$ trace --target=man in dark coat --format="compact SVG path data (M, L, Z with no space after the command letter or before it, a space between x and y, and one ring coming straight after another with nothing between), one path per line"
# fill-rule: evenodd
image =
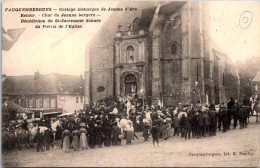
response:
M104 126L104 134L105 138L104 145L107 146L111 146L111 137L112 129L109 123L105 123Z
M204 117L205 129L205 134L204 132L205 135L203 136L209 136L209 129L211 120L210 119L209 115L205 112L203 116Z
M196 114L192 114L191 119L190 125L191 125L192 138L196 138L197 136L197 130L198 124L197 119L198 115Z
M226 132L227 130L227 111L225 106L223 104L220 108L220 112L222 116L222 122L223 128L223 132Z
M88 134L89 136L89 145L91 149L94 149L96 144L96 128L94 124L95 123L90 123L89 128Z
M48 129L44 131L44 138L46 150L49 150L50 149L51 141L51 133L50 129Z
M198 128L197 132L198 134L198 138L201 138L202 134L203 136L204 126L205 126L204 123L204 118L202 113L199 109L199 114L197 118L198 127L196 128Z
M231 122L232 116L231 118L232 115L235 103L232 97L231 98L227 105L227 130L231 129L230 128Z
M216 116L213 110L211 109L210 108L209 115L210 119L209 132L209 136L215 136L216 134Z
M99 146L99 148L103 146L103 128L101 124L101 121L99 120L97 120L96 135L96 139L97 143L96 141L98 148Z
M236 129L237 125L238 116L239 108L240 108L238 103L235 103L235 105L233 111L233 116L234 124L233 122L234 127L232 128Z
M158 134L159 130L158 129L154 124L151 130L151 132L153 140L153 145L155 148L155 143L156 141L158 148L159 146L159 138Z
M40 128L37 129L37 134L36 132L35 138L37 142L37 150L36 148L37 152L41 152L39 151L43 152L44 150L43 146L44 148L44 137L43 133L40 133Z
M185 124L186 126L186 118L184 114L183 113L180 119L180 124L181 134L181 138L184 138L186 133Z
M247 127L247 121L248 115L250 110L249 110L248 106L243 106L243 110L242 108L243 113L243 117L242 121L243 121L244 128Z
M240 127L240 129L244 128L244 124L243 120L244 116L243 115L243 106L240 106L239 110L238 111L238 116Z
M185 139L188 139L186 138L190 139L191 129L191 124L190 126L191 120L191 115L188 115L185 119Z

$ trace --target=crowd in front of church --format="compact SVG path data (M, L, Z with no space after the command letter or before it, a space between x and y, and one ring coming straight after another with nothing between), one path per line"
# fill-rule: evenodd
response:
M246 128L250 110L249 106L249 102L245 101L240 105L231 98L227 104L216 105L212 104L207 105L203 105L199 102L193 106L193 104L185 105L180 104L176 107L163 107L159 105L157 106L142 104L143 100L139 98L127 96L129 97L120 98L110 97L96 102L86 106L81 110L72 116L66 116L58 119L60 124L54 129L50 123L54 121L42 121L37 125L48 127L50 131L55 133L54 138L50 132L46 136L46 131L42 134L38 133L36 137L37 147L37 151L43 151L55 143L55 140L62 139L61 147L65 152L82 150L100 148L103 146L114 146L121 145L124 139L126 140L126 144L131 144L133 140L139 139L135 132L142 132L143 140L148 142L150 137L152 137L153 146L159 146L159 139L167 140L171 137L179 137L184 139L199 138L210 136L216 136L217 130L226 132L232 127L231 120L233 120L233 128L237 128L239 124L240 129ZM47 136L48 141L44 140Z
M231 120L233 120L233 128L238 128L238 124L241 129L247 127L247 120L249 115L250 109L247 102L244 101L244 105L240 105L231 98L227 104L216 105L212 104L208 105L209 106L198 103L194 105L185 105L179 104L178 107L169 107L165 108L160 106L148 106L147 104L143 105L141 99L128 97L127 99L121 98L110 97L87 106L75 117L66 117L61 119L61 130L63 130L61 135L62 141L62 147L67 153L71 148L75 150L99 148L103 146L111 146L121 145L122 139L126 139L126 144L131 144L135 138L139 140L135 133L142 131L143 135L144 141L148 141L151 135L154 145L159 145L159 139L167 140L172 136L180 137L184 139L199 138L216 135L217 130L225 132L231 129Z

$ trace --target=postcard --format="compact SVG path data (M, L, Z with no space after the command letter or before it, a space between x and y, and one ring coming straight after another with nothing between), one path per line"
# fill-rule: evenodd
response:
M36 0L5 0L2 4L2 73L1 77L2 115L2 167L9 167L256 167L260 166L260 128L258 114L260 110L260 71L259 67L260 59L260 3L255 1L116 1L48 0L44 1Z

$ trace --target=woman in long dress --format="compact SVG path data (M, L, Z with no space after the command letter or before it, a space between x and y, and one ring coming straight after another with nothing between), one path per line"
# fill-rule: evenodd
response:
M118 127L117 122L115 122L113 127L112 128L112 145L114 146L119 145L120 140L119 139L119 135L121 132L120 128Z
M131 142L134 138L134 130L133 123L131 121L127 124L129 125L126 125L126 133L127 131L126 136L126 144L130 144L133 142Z
M149 131L150 125L148 123L144 123L143 133L144 141L148 141L149 137Z
M79 131L80 135L80 148L83 150L88 149L87 146L87 132L86 127L85 129L83 124L80 125L81 127Z
M164 122L161 128L162 132L162 139L167 140L168 139L168 135L167 124L168 123Z
M94 124L92 122L89 126L89 133L88 131L89 137L89 147L92 149L94 149L96 145L96 128Z
M65 129L62 133L62 140L63 138L62 144L62 148L65 152L65 153L69 152L70 146L70 132L66 127Z
M106 123L104 127L104 134L105 138L104 145L107 146L111 146L111 138L112 130L110 125L108 124L110 123Z
M78 151L79 149L79 139L78 134L79 136L79 132L76 128L72 133L72 146L74 150L74 151Z

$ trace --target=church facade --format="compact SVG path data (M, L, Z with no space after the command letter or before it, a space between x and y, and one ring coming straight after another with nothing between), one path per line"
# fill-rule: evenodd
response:
M199 101L203 103L209 102L218 103L225 102L232 96L235 100L238 96L239 84L236 74L236 68L224 53L218 50L210 38L208 27L209 20L207 2L123 2L118 6L123 8L128 6L137 7L137 12L113 13L97 35L92 41L87 50L86 60L86 64L89 63L89 67L86 66L85 77L85 99L87 104L109 96L122 96L131 94L135 94L143 98L150 104L158 104L158 100L163 101L165 106L191 103L195 103ZM104 87L104 91L100 92L96 89L101 86Z

